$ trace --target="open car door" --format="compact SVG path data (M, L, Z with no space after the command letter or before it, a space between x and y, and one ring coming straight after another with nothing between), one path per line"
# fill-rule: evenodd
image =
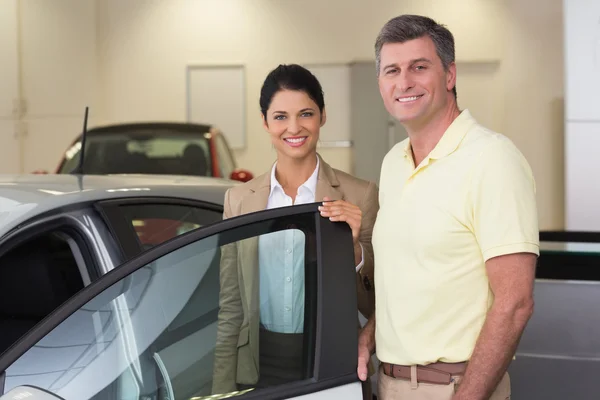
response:
M351 232L346 223L333 223L319 215L316 203L263 211L226 220L179 236L146 252L112 271L81 291L40 323L0 357L0 394L19 393L22 388L66 400L168 400L213 399L236 397L242 399L362 399L362 390L356 374L357 352L357 310L354 259ZM273 360L295 370L297 374L283 382L256 381L261 375L257 345L262 339L265 314L269 312L294 323L301 354L293 367L285 360ZM291 261L295 270L263 268L261 247L266 243Z

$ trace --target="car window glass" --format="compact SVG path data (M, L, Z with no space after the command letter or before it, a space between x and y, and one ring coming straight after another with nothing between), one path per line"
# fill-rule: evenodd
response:
M84 165L84 172L88 174L110 174L133 173L183 175L206 176L212 176L210 169L211 161L208 141L204 132L199 131L197 135L188 133L183 134L170 129L160 129L139 129L122 133L114 132L104 134L90 133L86 140L86 145ZM80 157L81 143L78 141L65 152L65 161L59 173L69 173L76 167Z
M316 233L314 213L309 213L248 225L206 238L180 248L144 266L102 292L61 323L6 370L5 392L19 385L33 385L55 393L66 399L160 399L187 400L193 398L222 398L311 378L314 354L316 302Z
M217 150L219 167L221 176L225 178L229 178L231 174L235 169L235 162L230 149L222 135L215 135L216 148Z
M0 257L0 354L4 351L51 312L84 287L81 271L76 259L68 242L68 236L60 232L49 232L35 237L13 248Z
M122 205L120 208L127 221L134 229L138 240L143 249L148 249L182 234L206 225L222 220L222 213L217 211L193 206L172 204L136 204L134 205Z

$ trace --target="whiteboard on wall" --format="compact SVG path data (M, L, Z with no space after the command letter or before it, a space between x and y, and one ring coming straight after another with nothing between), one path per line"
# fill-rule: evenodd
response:
M327 147L347 147L351 146L351 108L350 89L351 85L350 64L308 64L303 66L308 69L316 76L320 83L324 92L325 106L327 117L326 124L321 128L320 141L322 146Z
M245 66L191 66L187 67L187 118L188 122L213 125L222 131L232 149L243 149L246 145L246 111L245 100L246 96L245 77Z

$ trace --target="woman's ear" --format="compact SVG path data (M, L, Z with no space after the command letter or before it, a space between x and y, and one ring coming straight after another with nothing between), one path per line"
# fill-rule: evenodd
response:
M327 118L326 111L325 107L324 107L321 113L321 122L320 126L323 127L325 125Z
M261 115L263 126L263 127L267 132L268 130L268 123L264 114L261 111Z

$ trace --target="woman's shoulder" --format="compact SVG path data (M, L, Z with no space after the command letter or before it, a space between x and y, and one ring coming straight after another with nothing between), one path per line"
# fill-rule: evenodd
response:
M337 169L332 169L338 181L339 185L338 189L343 193L345 199L351 203L358 205L365 213L365 208L371 208L373 205L378 203L378 198L379 194L377 185L373 182L359 178L348 173Z
M355 188L358 190L366 190L370 188L377 190L377 186L374 182L360 178L338 169L332 168L339 182L340 186L344 187L348 187Z
M225 208L230 210L234 215L238 215L244 198L253 193L266 184L269 185L270 181L270 173L265 173L258 176L247 182L236 184L227 190L224 201Z

